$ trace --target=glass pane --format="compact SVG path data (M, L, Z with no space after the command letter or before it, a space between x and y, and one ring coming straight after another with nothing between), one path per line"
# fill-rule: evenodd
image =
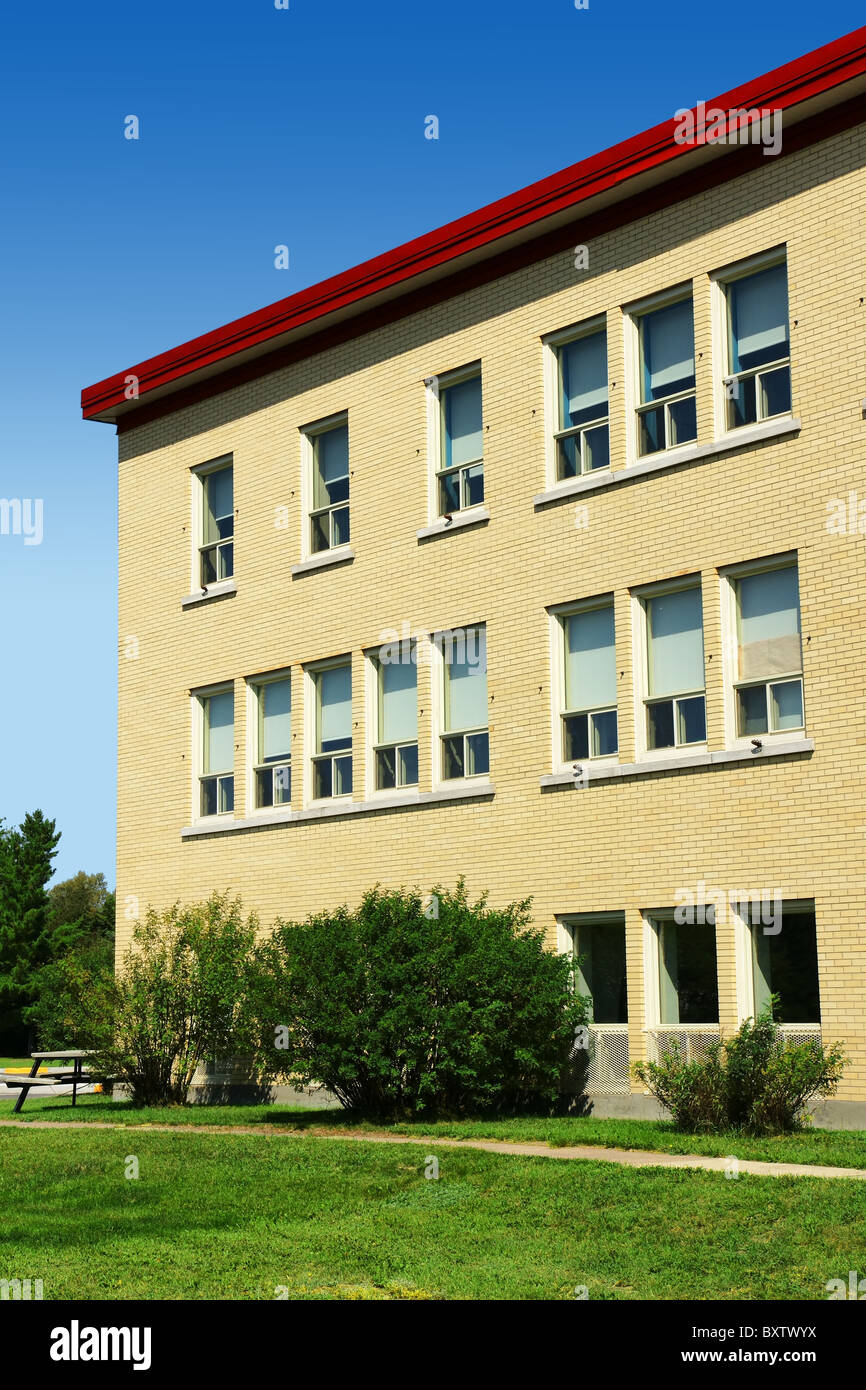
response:
M678 735L680 744L704 742L706 739L705 701L703 696L677 701L678 717Z
M291 804L291 768L289 764L273 769L273 796L274 804L279 805Z
M580 448L580 435L574 435L557 440L557 478L561 480L575 476L581 471Z
M607 416L608 411L607 358L606 332L604 330L563 345L559 350L561 385L561 411L560 428L564 429Z
M234 807L234 781L233 777L223 777L218 779L219 793L219 807L220 813L229 813L233 811Z
M694 387L694 345L692 300L690 298L645 314L640 319L641 374L642 402L654 400Z
M313 437L314 469L313 507L317 509L349 500L349 452L348 425L344 424Z
M408 744L398 749L399 767L399 785L404 786L416 785L419 779L418 772L418 744Z
M763 963L767 993L777 993L780 997L778 1021L786 1023L820 1023L819 975L815 917L813 911L794 911L785 909L783 913L781 931L776 935L764 935L761 925L753 926L753 932L756 942L765 943Z
M790 373L789 367L785 366L764 374L760 377L762 396L762 417L767 418L777 415L790 412L791 408Z
M333 784L332 773L332 762L330 758L325 758L314 762L314 798L322 799L331 797Z
M203 483L204 499L204 543L208 544L233 535L233 468L227 467L206 475Z
M570 615L565 620L565 697L567 710L579 710L616 704L616 668L614 638L614 608L610 606Z
M662 1022L688 1024L717 1023L719 1019L715 929L712 925L666 922L662 930L665 938L664 965L670 977L676 996L678 1018L662 1018Z
M468 767L467 768L467 775L472 776L485 774L489 773L489 737L487 733L471 734L466 737Z
M674 708L672 700L647 706L648 730L648 745L649 749L675 747L674 726Z
M443 757L443 779L463 778L464 774L464 742L462 734L455 737L447 737L442 739Z
M205 816L215 815L217 811L217 778L207 778L200 781L201 794L200 815Z
M598 1024L627 1023L627 1002L625 927L618 923L604 923L578 927L577 950L580 959L578 985L579 993L590 993L592 1000L592 1020Z
M802 683L798 681L772 684L771 691L773 730L779 730L803 727Z
M618 747L617 724L617 710L611 710L598 713L594 713L591 717L592 733L592 753L594 757L601 757L616 754Z
M334 796L341 796L350 795L353 787L352 766L351 756L334 758Z
M347 664L320 671L316 676L317 698L317 752L326 752L351 746L352 730L351 697L351 667Z
M669 408L670 430L669 447L682 444L696 439L697 432L696 421L696 397L690 397L671 404Z
M376 756L377 778L376 782L377 788L381 790L394 788L396 784L396 751L393 747L378 750Z
M641 456L662 450L666 447L664 416L664 410L662 406L655 409L642 412L639 416L639 452Z
M219 577L221 580L231 578L233 574L233 544L222 544L218 549L218 559Z
M444 451L443 466L447 468L479 460L482 456L482 404L481 377L479 376L443 389Z
M448 731L486 727L488 722L486 639L486 628L474 628L447 634L440 638L443 655L445 686L445 727Z
M703 643L701 589L693 588L663 594L646 600L648 652L649 695L656 696L703 689L705 684Z
M735 428L755 422L757 418L757 408L756 377L747 377L733 382L731 388L732 395L728 399L728 428Z
M584 714L566 717L563 721L564 743L564 761L578 761L589 757L588 726L588 716Z
M216 570L216 560L217 556L216 547L212 547L201 551L201 583L204 588L212 583L216 582L217 575Z
M736 582L739 653L739 679L749 680L801 670L800 616L797 566L745 576Z
M379 663L378 670L378 742L397 743L417 738L417 667L412 661L395 663Z
M261 763L283 759L291 753L291 683L290 678L266 683L260 687L259 704L259 752L257 761Z
M765 685L760 686L743 688L738 691L738 732L740 736L751 736L768 732L767 711L767 697Z
M461 506L460 489L460 473L456 472L439 477L439 503L440 515L444 515L459 511Z
M463 474L464 498L464 505L468 507L482 504L484 497L484 487L483 464L478 464L465 470Z
M234 764L234 731L233 726L234 700L233 691L226 691L203 699L204 727L204 766L203 770L206 774L230 771Z
M591 471L596 469L609 467L610 463L609 448L609 427L605 425L586 431L583 436L584 446L584 471Z
M785 263L732 282L728 287L731 330L731 370L737 372L789 356L787 278Z
M314 554L330 548L330 514L326 512L321 514L311 517L311 549Z
M273 772L271 768L257 771L256 776L256 807L271 807L273 803Z
M336 509L332 514L332 533L334 546L345 545L349 543L350 537L350 516L349 507Z

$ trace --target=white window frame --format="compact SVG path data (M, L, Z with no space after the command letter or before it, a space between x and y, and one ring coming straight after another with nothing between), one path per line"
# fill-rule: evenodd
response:
M204 588L201 570L201 558L204 547L205 479L211 474L231 467L233 476L233 509L236 518L238 510L234 504L235 465L233 453L229 453L193 466L190 470L191 498L191 521L190 532L192 539L190 585L189 593L193 594L202 592ZM233 547L233 575L225 580L216 580L208 587L211 591L234 581L236 574L236 557L234 549L237 538L234 523L231 543Z
M701 597L702 637L705 631L704 595L703 576L699 573L641 586L630 591L632 619L636 759L640 761L664 761L676 757L705 752L708 746L708 736L701 742L675 745L661 749L650 749L648 743L648 722L647 707L649 703L668 698L674 701L703 693L705 706L705 727L707 723L706 645L704 639L704 685L702 691L684 691L672 697L650 697L648 690L648 633L646 601L670 593L697 588Z
M573 959L580 954L578 948L578 935L581 929L586 929L598 925L622 928L625 944L626 969L628 977L628 946L626 914L624 910L605 911L570 913L557 915L557 949L559 954L570 954ZM627 1032L631 1020L627 1019L624 1023L604 1023L596 1025L591 1019L589 1028L597 1027L603 1031L621 1030ZM581 993L575 967L573 973L575 992ZM628 978L627 979L627 1002L628 1000Z
M482 785L489 781L491 775L489 770L491 748L489 718L489 635L487 622L474 620L451 628L440 629L430 634L431 694L432 781L434 790L476 783ZM466 633L473 629L484 630L485 634L488 668L486 673L488 722L484 727L460 731L446 731L445 726L445 668L444 639L446 634L460 631ZM443 774L444 764L444 738L461 734L465 737L470 734L486 732L488 736L488 772L469 775L459 778L445 778Z
M625 368L625 397L628 423L627 432L627 461L631 464L663 458L673 460L680 454L694 449L698 442L698 433L694 439L647 454L640 454L639 415L652 407L652 403L641 403L640 358L640 335L639 320L647 313L689 299L692 304L693 332L696 383L693 389L656 402L654 406L665 405L694 396L697 410L697 340L694 317L696 290L695 282L690 279L672 287L623 306ZM668 413L666 409L665 414L666 438L668 425Z
M735 933L735 958L736 962L738 1023L742 1024L746 1019L755 1017L754 935L756 928L744 913L736 910L733 914ZM817 913L815 899L783 898L782 903L782 912L813 912L817 938ZM813 1021L787 1024L782 1025L783 1029L794 1032L814 1030L818 1035L822 1025ZM819 955L819 1013L821 1010L820 987L820 959Z
M769 685L799 678L801 682L804 724L798 728L770 731L757 735L739 735L737 731L737 690L741 684L745 686L761 685L760 681L738 681L738 652L736 582L740 578L792 567L797 569L798 597L800 593L800 568L798 552L793 551L727 566L719 571L721 608L724 689L724 712L725 744L728 749L747 749L753 747L753 738L774 746L800 741L806 736L805 657L801 634L801 671L788 676L782 675L764 683ZM802 630L802 600L800 600L801 628Z
M726 289L729 284L780 264L788 265L787 244L769 250L727 265L710 273L712 344L713 376L713 411L715 439L736 438L742 431L752 429L769 421L779 422L793 418L793 383L791 379L791 357L737 374L741 378L757 375L787 365L791 387L791 410L776 415L763 417L759 415L755 421L739 426L728 427L727 386L733 379L728 370L730 341L729 304ZM790 341L790 288L789 284L789 345Z
M482 515L487 510L487 483L484 441L484 373L481 358L465 366L426 378L424 382L427 420L428 490L428 520L431 525L446 515L458 515L463 519ZM480 459L485 495L481 502L460 508L459 512L447 514L439 510L439 479L444 470L442 466L444 444L443 393L447 388L478 377L481 384L482 402L482 454Z
M384 744L379 742L378 711L378 687L381 645L364 652L366 762L365 795L368 800L389 798L416 791L420 788L420 717L415 742L418 751L419 769L419 780L414 783L398 784L391 788L380 789L377 785L377 753L380 748L398 748L409 745L414 741L406 740L398 744ZM418 638L416 634L410 640L416 674L416 718L419 713L419 691L417 679L418 661Z
M303 561L321 557L339 558L348 554L351 548L351 506L352 500L351 435L349 439L349 497L347 502L335 504L328 509L314 507L314 450L316 437L344 425L349 428L349 410L344 410L304 426L300 430L301 466L301 513L302 517L301 556ZM312 550L312 520L314 512L328 511L332 518L334 511L345 507L349 507L350 529L350 541L318 551ZM332 530L331 520L329 522L329 536Z
M233 681L225 681L202 687L198 687L190 691L192 742L192 817L191 822L211 824L231 820L237 813L237 791L239 784L236 765L237 711L237 696ZM204 701L210 697L231 692L234 698L233 747L233 763L231 771L218 774L206 774L204 770L204 748L205 726ZM218 812L212 816L203 816L201 809L201 784L204 776L233 777L233 808L231 812Z
M574 760L566 760L564 756L565 679L565 620L574 615L611 607L614 612L614 632L616 641L616 610L613 592L582 600L548 606L550 628L552 769L556 772L570 771L574 765ZM586 760L601 764L619 762L619 737L620 721L619 702L618 698L613 706L605 706L585 713L600 713L613 708L617 715L618 748L615 754L595 756L591 752Z
M610 450L610 338L606 314L602 313L582 322L546 335L542 338L545 411L545 473L547 489L554 488L567 481L575 481L589 473L600 475L610 471L612 465ZM559 349L581 338L592 336L603 331L606 337L608 400L608 414L594 422L564 430L560 426L560 372ZM588 429L595 428L602 424L608 425L609 462L607 468L589 470L583 469L583 445L580 439L581 471L572 479L557 478L558 439L570 435L579 436Z
M292 798L287 802L261 807L257 806L257 772L266 767L276 769L285 765L284 763L268 764L259 764L257 760L259 751L259 706L260 692L263 686L288 679L292 693L292 742L294 742L294 685L292 679L292 671L289 667L252 676L246 678L247 710L246 770L247 806L251 815L267 816L291 810ZM294 759L291 749L288 762L290 767L291 793L294 794Z
M702 1023L662 1022L661 1017L661 936L663 923L674 921L675 907L643 911L644 1031L692 1031L696 1033L710 1033L714 1030L721 1031L721 1019ZM719 972L719 926L713 923L715 946L715 964L719 1014L722 1008L722 987Z
M352 653L347 652L339 656L306 664L303 669L304 770L303 775L304 805L317 807L344 804L353 800L357 784L358 762L358 741L355 736L354 705L354 662ZM315 798L315 762L319 756L316 749L317 693L317 675L325 670L349 666L351 676L352 704L351 730L352 746L350 750L322 756L341 757L351 756L353 791L349 793L323 798Z

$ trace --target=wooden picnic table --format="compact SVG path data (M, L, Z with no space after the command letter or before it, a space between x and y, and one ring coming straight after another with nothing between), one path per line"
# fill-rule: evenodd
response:
M31 1052L32 1064L28 1077L7 1071L0 1073L0 1080L9 1088L21 1088L12 1113L19 1113L30 1090L41 1085L72 1084L72 1105L76 1104L78 1086L89 1079L89 1075L82 1067L83 1060L92 1055L91 1051L76 1049L64 1049L56 1051ZM45 1061L73 1061L72 1069L61 1067L48 1067L42 1075L38 1075L40 1066Z

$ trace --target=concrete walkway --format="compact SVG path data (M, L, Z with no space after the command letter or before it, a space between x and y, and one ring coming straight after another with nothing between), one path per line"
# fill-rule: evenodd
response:
M435 1136L412 1136L348 1132L283 1131L267 1126L172 1125L143 1124L126 1126L121 1123L72 1121L68 1122L0 1120L0 1127L28 1129L87 1129L182 1133L229 1134L281 1139L345 1140L374 1143L477 1150L512 1155L570 1160L611 1162L622 1166L697 1169L727 1173L733 1156L725 1157L671 1154L656 1151L628 1150L597 1146L553 1147L542 1143L473 1139L460 1140ZM816 1178L866 1180L866 1169L736 1159L736 1172L768 1177L797 1176Z

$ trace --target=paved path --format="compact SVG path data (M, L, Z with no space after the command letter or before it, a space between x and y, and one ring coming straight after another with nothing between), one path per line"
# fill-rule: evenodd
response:
M128 1126L107 1122L20 1121L0 1120L0 1127L31 1129L87 1129L194 1133L248 1135L278 1139L348 1140L362 1142L480 1150L496 1153L567 1160L604 1161L630 1167L650 1167L728 1171L729 1157L669 1154L657 1151L627 1150L597 1146L552 1147L542 1143L473 1139L460 1140L435 1136L412 1136L347 1132L282 1131L268 1126L169 1125L145 1124ZM866 1180L866 1169L850 1168L737 1159L737 1172L763 1176L802 1176L816 1178Z

